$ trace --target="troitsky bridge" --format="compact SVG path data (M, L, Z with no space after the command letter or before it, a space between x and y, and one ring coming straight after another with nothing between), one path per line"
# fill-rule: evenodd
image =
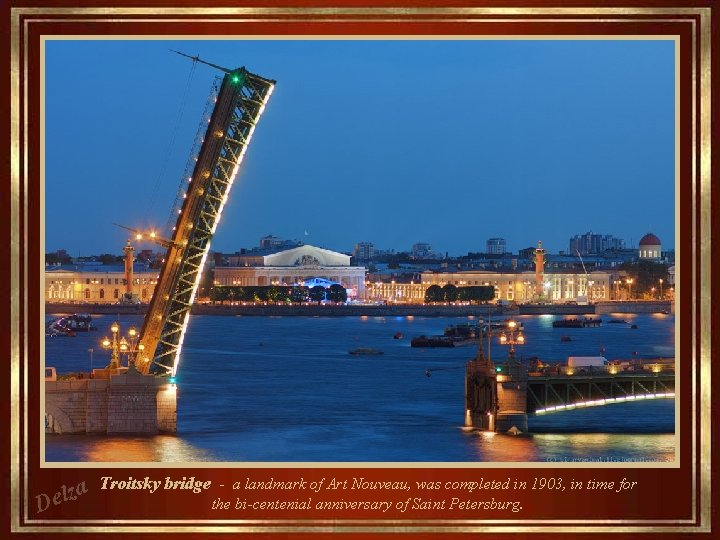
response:
M198 129L198 135L176 198L176 208L171 213L170 230L164 232L132 230L140 240L144 237L166 248L163 265L139 335L134 328L129 340L119 338L119 325L112 326L112 341L107 337L102 345L112 349L111 363L106 369L96 370L88 377L56 380L54 368L46 369L45 392L45 427L47 432L141 433L174 432L177 424L175 375L178 369L184 336L211 242L232 187L261 116L273 92L275 81L250 72L243 67L230 69L192 57L193 70L199 61L223 72L222 78L214 84ZM132 247L126 260L127 297L132 298ZM127 359L127 365L120 364L123 356Z
M46 368L45 393L45 424L47 432L138 433L174 432L177 425L175 375L178 369L183 340L204 264L224 206L259 120L273 92L275 81L252 73L243 68L228 69L191 57L194 63L206 63L224 73L220 82L215 84L202 119L197 144L192 153L178 194L174 225L165 238L154 232L133 231L140 237L145 236L166 248L165 259L141 330L128 343L118 338L119 329L113 324L112 357L110 367L94 370L88 377L57 380L54 368ZM478 355L466 367L466 426L497 431L527 431L527 413L539 414L588 406L674 395L674 373L658 372L619 373L599 372L529 376L526 369L516 362L511 347L511 360L498 372L478 346ZM128 256L125 273L132 271L132 257ZM127 359L127 366L119 362L124 353ZM544 250L538 249L535 255L541 257ZM127 280L128 288L133 281L130 274ZM130 288L125 295L132 297Z
M632 371L621 371L614 366L587 367L576 371L559 367L555 373L542 372L528 373L527 367L522 365L511 356L506 364L496 367L479 351L478 356L466 364L466 426L479 429L502 432L511 431L515 433L528 431L527 420L528 414L538 415L610 404L662 398L673 398L675 394L675 380L674 365L665 361L635 366Z

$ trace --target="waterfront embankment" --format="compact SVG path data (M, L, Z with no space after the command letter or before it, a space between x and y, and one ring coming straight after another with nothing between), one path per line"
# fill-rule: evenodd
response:
M304 316L309 317L326 316L330 317L347 316L351 317L366 316L371 317L394 316L440 317L487 316L498 317L502 316L547 314L554 315L586 315L616 313L648 313L672 311L672 303L668 301L634 301L630 302L603 302L590 305L548 305L526 304L513 308L490 305L424 305L402 304L380 305L240 305L218 304L195 304L192 309L193 315L257 316ZM143 314L148 310L146 305L85 304L45 303L45 313L49 315L59 315L77 313L131 315L136 314Z

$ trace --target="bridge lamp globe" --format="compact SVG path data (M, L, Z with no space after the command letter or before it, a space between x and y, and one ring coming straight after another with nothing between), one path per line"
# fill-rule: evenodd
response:
M128 343L124 336L120 341L120 351L124 353L125 352L127 352L128 348Z
M108 337L104 337L101 343L102 347L105 349L106 349L110 348L111 342L109 338Z
M119 331L119 324L116 322L114 322L111 326L111 331L113 334L117 334Z
M134 340L137 336L137 330L135 327L131 327L128 331L128 336L129 334L130 338Z
M503 346L504 345L507 343L507 337L505 333L503 332L500 337L500 342Z
M525 339L524 335L520 332L518 335L516 342L520 345L523 345L525 341Z
M517 324L515 321L512 320L508 322L508 326L512 332L515 328L516 328Z

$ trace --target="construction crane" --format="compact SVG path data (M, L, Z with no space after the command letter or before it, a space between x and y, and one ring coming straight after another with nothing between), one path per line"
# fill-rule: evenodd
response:
M179 52L174 51L193 60L223 71L224 75L191 176L187 180L188 184L171 239L160 239L160 244L167 248L163 265L140 334L142 356L136 359L136 369L145 374L174 376L177 372L181 349L190 314L212 239L239 168L259 120L273 91L276 81L251 73L244 68L228 69Z

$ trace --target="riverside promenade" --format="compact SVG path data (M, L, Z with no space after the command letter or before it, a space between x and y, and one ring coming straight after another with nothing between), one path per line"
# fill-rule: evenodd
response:
M307 317L322 316L332 317L345 316L353 317L362 316L374 317L391 316L443 317L486 316L499 317L503 316L548 314L555 315L600 315L610 313L657 313L674 311L673 303L668 301L630 301L628 302L602 302L590 305L575 305L553 304L542 305L526 304L515 307L505 307L493 305L429 305L411 304L365 305L356 304L346 305L263 305L195 304L190 312L194 315L260 316L303 316ZM144 314L147 309L147 304L135 305L93 304L45 303L45 311L46 315L60 315L76 313L103 314Z

